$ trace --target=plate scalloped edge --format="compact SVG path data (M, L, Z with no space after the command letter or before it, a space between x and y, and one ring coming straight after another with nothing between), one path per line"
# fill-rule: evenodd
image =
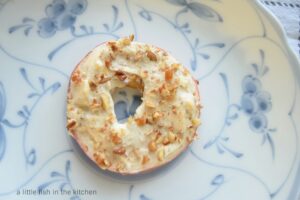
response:
M278 32L277 33L283 41L283 44L286 51L287 49L287 55L289 58L289 62L290 62L293 69L294 75L298 84L298 88L300 88L300 63L295 52L294 52L288 44L288 40L286 32L285 32L283 27L280 22L277 18L272 12L262 5L262 3L258 0L253 1L249 0L249 3L254 5L255 6L259 9L261 14L268 18L270 23L274 26L272 27L277 28ZM300 198L300 187L299 189L300 181L300 165L299 154L298 157L298 164L295 165L296 169L296 175L294 178L293 185L290 191L289 198L287 199L291 200L295 199L295 200Z
M267 21L272 24L272 27L276 30L282 44L278 45L283 51L287 57L294 73L295 78L298 83L298 87L299 89L300 87L300 65L295 54L288 45L287 41L287 37L282 26L281 26L279 22L274 16L271 12L264 8L258 0L254 1L250 0L246 0L249 2L249 5L252 5L255 10L260 12L257 14L265 16L266 17ZM300 182L300 166L298 163L294 163L291 171L297 171L296 174L296 178L289 177L288 179L292 182L293 182L293 186L291 190L289 195L289 199L296 199L296 196L300 194L299 193L298 186ZM296 162L299 162L299 155L296 155ZM66 166L69 166L69 164L66 163ZM130 192L132 189L132 187L130 187ZM57 88L57 84L56 87L54 88ZM299 92L298 88L297 90Z

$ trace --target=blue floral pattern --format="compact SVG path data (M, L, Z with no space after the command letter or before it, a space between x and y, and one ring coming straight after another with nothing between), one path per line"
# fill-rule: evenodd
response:
M23 29L25 36L28 36L30 32L34 27L37 23L37 32L41 38L48 38L54 36L57 31L61 31L70 30L72 38L61 44L57 47L52 50L48 55L48 59L52 60L55 55L63 48L72 42L79 38L95 35L108 35L116 39L120 37L114 33L124 26L123 22L118 21L119 10L116 6L112 5L113 13L113 20L112 24L105 23L101 25L103 25L104 31L95 31L93 26L79 25L78 29L75 24L77 17L83 13L87 8L88 4L86 0L69 0L67 3L63 0L53 0L53 2L46 6L45 10L47 17L43 18L38 21L28 17L24 17L21 24L10 27L8 31L10 34L15 32L15 31Z
M10 128L18 128L23 127L23 151L25 159L25 163L33 166L36 162L36 152L35 148L32 148L28 151L26 147L26 138L27 128L29 124L30 120L31 114L38 103L47 93L54 93L61 87L61 83L57 82L54 83L49 86L46 86L46 80L42 77L38 77L39 83L40 83L39 88L34 85L29 78L27 72L25 68L20 68L20 73L23 79L28 86L32 89L32 93L28 94L27 99L35 99L34 102L30 108L26 105L23 105L21 109L16 113L22 121L21 123L15 124L4 118L5 111L6 105L6 96L4 88L2 83L0 82L0 121L0 139L2 139L0 142L0 162L5 152L6 143L4 131L1 125L1 123L5 125Z
M175 28L175 30L179 31L189 46L192 53L192 57L190 60L190 67L192 71L196 70L198 66L198 56L205 60L209 60L211 56L204 51L208 48L217 48L221 49L225 47L225 44L221 42L202 44L201 45L199 37L193 39L190 37L191 31L189 22L180 22L180 17L186 14L190 11L196 16L207 21L214 22L223 22L222 17L215 11L211 8L201 3L197 2L193 2L189 3L185 0L167 0L167 2L171 3L178 6L182 6L182 9L178 11L175 15L174 20L171 20L159 13L145 9L145 8L141 7L139 14L142 18L148 21L152 21L153 17L151 16L156 16L162 19Z
M249 126L252 131L258 133L262 134L263 139L262 143L263 145L266 141L270 144L273 160L275 157L275 150L274 143L272 139L271 134L277 130L273 128L268 128L268 121L266 115L272 108L271 96L268 92L263 90L261 81L259 80L268 74L269 67L264 65L265 55L264 51L261 48L259 51L260 58L261 60L259 64L255 63L252 63L252 68L253 66L255 72L254 75L250 74L245 76L242 83L243 94L241 98L241 107L244 112L249 118Z
M168 2L175 5L183 7L187 10L189 10L196 16L203 19L208 21L219 22L223 22L223 19L220 14L218 14L215 10L210 7L198 2L189 2L189 4L187 0L167 0L167 2Z
M71 181L70 177L71 167L71 161L69 160L67 160L65 164L65 168L64 172L52 171L50 174L50 178L52 179L48 181L42 184L41 184L37 187L37 191L40 193L41 193L46 189L52 185L58 185L60 191L69 190L70 190L72 195L71 194L70 200L80 200L81 198L75 193L73 192L74 188Z
M23 18L21 25L12 26L9 30L9 33L12 33L20 29L24 29L24 33L27 37L30 32L34 26L34 23L37 23L37 28L38 26L37 32L41 38L46 38L54 36L57 31L61 31L67 29L71 29L75 23L77 16L82 14L86 10L87 4L87 0L68 0L67 4L64 0L53 0L51 4L47 5L45 9L46 17L41 19L37 22L33 19L27 17Z
M172 29L179 33L181 38L187 45L191 53L189 58L191 71L196 71L199 67L199 62L213 60L215 56L207 50L212 49L216 52L221 52L222 56L208 73L198 79L203 80L214 75L219 77L226 93L225 97L227 101L224 122L215 137L209 139L201 148L205 154L209 148L215 147L218 156L223 155L222 160L227 155L239 164L247 158L248 154L239 148L231 146L232 137L225 132L241 118L246 119L246 126L250 131L250 136L261 138L261 144L270 147L273 160L277 161L275 155L275 145L273 135L276 131L269 116L273 108L278 107L274 100L274 93L268 90L262 79L269 75L269 67L265 65L266 53L271 50L261 47L257 48L260 60L249 65L254 73L246 73L239 84L239 100L235 101L232 100L231 80L226 72L214 73L228 55L245 41L253 39L261 39L268 42L276 47L286 56L284 49L281 45L269 37L267 26L257 10L253 9L261 23L262 33L246 36L231 45L225 41L219 40L208 42L195 34L195 29L189 19L199 22L208 23L212 26L224 25L228 18L222 12L218 5L225 3L218 0L205 1L201 0L163 0L176 12L170 16L165 13L152 10L139 1L137 6L128 0L124 0L124 7L120 6L118 1L115 5L109 4L107 11L110 15L109 20L101 23L99 27L78 23L78 19L81 15L85 15L89 5L87 0L49 0L40 11L40 18L26 17L20 16L21 24L10 26L5 29L11 37L19 32L27 38L33 39L36 35L46 41L54 40L61 32L68 33L64 41L48 52L46 59L51 62L59 52L65 47L78 39L95 35L102 35L117 39L124 29L130 25L137 38L139 34L136 26L141 24L136 21L140 20L144 23L154 23L158 19L163 21ZM0 43L0 53L3 53L13 60L24 64L19 70L20 79L30 90L26 97L29 103L21 104L16 113L17 118L13 120L7 119L12 117L7 112L11 97L6 94L9 88L5 81L0 80L0 164L4 163L8 153L9 135L10 130L21 130L22 151L25 162L25 170L29 169L35 171L22 184L9 191L1 191L0 196L11 194L27 185L52 161L62 154L74 152L70 150L65 150L52 155L44 163L40 162L40 150L27 141L26 136L31 133L26 129L32 121L32 115L41 99L50 97L61 88L62 82L58 81L50 82L46 76L33 77L29 68L34 66L44 70L50 70L56 72L68 80L69 76L58 67L48 66L28 61L10 53ZM220 172L221 169L226 169L251 178L264 188L271 199L275 198L288 181L297 162L298 148L298 140L295 141L296 151L287 173L283 181L276 183L276 187L270 187L264 179L254 171L234 166L225 165L207 161L194 151L192 146L189 151L194 158L201 163L218 170L212 178L207 181L208 189L196 199L210 199L217 191L222 189L225 183L230 185L230 177L224 172ZM50 170L49 177L38 185L37 189L41 191L50 187L57 187L61 190L66 189L74 190L70 177L77 174L71 174L71 160L67 159L64 171L56 170ZM123 122L127 118L134 113L141 102L140 95L131 95L125 92L118 92L119 100L115 100L115 111L119 122ZM297 125L293 118L293 113L296 97L290 110L288 116L294 129L296 139L298 138ZM137 193L137 199L144 200L154 200L152 194L143 192ZM11 0L0 0L0 13L5 9L5 5ZM133 184L128 189L128 199L132 200ZM69 199L81 199L76 194ZM128 16L128 21L123 15L123 9Z
M224 135L224 131L227 127L231 126L232 122L238 118L239 116L238 112L241 110L241 106L237 104L232 103L231 105L230 102L230 94L227 77L225 73L220 73L220 76L224 84L225 89L226 93L228 106L227 106L224 123L217 135L217 136L208 141L202 148L207 149L212 146L215 145L219 154L223 154L226 152L230 153L232 155L237 158L241 158L244 154L235 150L234 150L226 145L226 144L230 139L229 137Z
M202 200L204 200L208 198L214 194L214 193L218 191L225 181L225 178L223 174L217 174L211 181L210 183L211 189L208 193L197 199ZM144 194L140 194L139 196L139 200L156 200L148 196ZM134 189L134 185L131 185L129 188L128 200L132 200L132 190Z
M224 125L218 135L204 145L204 149L206 149L214 144L215 144L217 148L219 153L222 154L226 151L238 158L242 157L243 153L238 152L231 149L223 143L229 141L229 137L223 136L224 129L232 124L231 123L239 117L239 112L243 111L245 115L249 118L248 122L250 128L253 132L262 134L263 139L262 142L262 146L266 141L270 144L272 158L275 159L275 150L274 143L270 134L277 130L274 128L268 128L268 121L266 115L272 108L271 95L266 91L262 90L262 84L260 79L268 73L269 69L264 63L265 56L264 52L261 48L259 51L260 59L261 59L260 64L252 63L251 65L254 69L255 73L254 75L250 74L244 77L241 84L243 92L240 104L230 104L227 109ZM229 96L230 96L227 77L224 73L220 74L225 86L227 96L229 101Z

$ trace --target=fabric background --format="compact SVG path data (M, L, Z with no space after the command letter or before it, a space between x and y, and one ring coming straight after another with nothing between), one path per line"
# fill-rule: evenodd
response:
M274 14L279 20L283 26L287 34L289 43L292 48L299 58L300 58L300 0L280 0L274 1L264 0L260 0L261 3Z

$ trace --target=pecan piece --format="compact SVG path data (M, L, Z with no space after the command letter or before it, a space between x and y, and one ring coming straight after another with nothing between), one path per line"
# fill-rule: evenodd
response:
M114 133L112 134L111 135L111 139L114 144L120 144L122 141L122 139L118 136L119 135Z
M110 166L110 162L102 155L101 155L98 153L94 153L93 156L96 162L99 166L106 167Z
M144 155L142 161L142 163L143 165L147 163L148 161L149 163L149 159L150 160L148 156Z
M108 69L110 67L112 63L111 60L112 59L109 59L105 60L105 65Z
M160 162L161 161L164 159L164 150L162 149L160 149L157 154L157 158Z
M108 42L108 44L113 52L117 51L118 49L117 44L116 46L116 42L112 41Z
M138 126L142 126L146 124L146 118L140 117L142 118L139 118L135 119L136 122Z
M152 61L157 61L157 57L156 56L152 51L148 50L147 53L147 57Z
M115 74L118 78L120 81L124 81L127 77L125 73L121 71L117 71Z
M115 148L113 151L113 153L120 155L121 155L125 154L126 150L124 147L117 147L119 148Z
M152 141L148 144L148 148L150 152L152 152L156 151L157 147L156 148L156 143L153 141Z
M165 80L168 81L172 80L174 72L174 70L172 69L167 69L165 72Z
M166 145L170 144L170 141L168 137L166 137L164 138L162 143L164 144L162 145Z
M129 37L130 41L133 41L134 39L134 35L132 33Z
M97 87L97 86L93 81L89 81L89 86L92 91L95 91Z
M76 126L76 121L72 120L74 121L69 122L67 125L67 129L69 130L73 128L74 128L75 124Z
M81 82L81 79L80 72L81 71L77 70L72 74L71 80L75 83L77 84Z

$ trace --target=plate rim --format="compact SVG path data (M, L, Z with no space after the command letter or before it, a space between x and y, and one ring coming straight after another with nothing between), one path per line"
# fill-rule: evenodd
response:
M297 54L293 51L291 47L288 43L288 37L283 26L277 17L268 8L264 6L260 0L254 0L256 1L248 0L247 0L249 4L251 4L266 17L271 24L273 28L277 30L277 33L281 41L284 48L287 52L287 54L289 61L293 68L294 76L296 80L296 82L298 82L298 90L296 91L300 91L300 61L297 56ZM300 199L300 165L299 154L298 157L298 162L295 166L295 175L293 178L292 185L288 195L288 199L291 200L295 200Z
M262 0L246 0L247 4L252 7L267 19L264 20L271 24L269 28L274 28L278 37L278 41L282 42L281 43L280 46L282 47L286 54L286 58L287 58L295 77L296 91L298 91L298 96L300 93L300 59L298 59L298 56L296 52L292 50L292 49L288 42L288 37L283 26L280 22L278 18L265 6L263 5ZM300 159L299 154L296 152L298 154L296 163L295 163L293 171L294 175L289 178L291 183L291 187L289 188L288 189L287 194L289 198L287 199L295 199L295 200L300 197ZM297 135L300 133L300 126Z

